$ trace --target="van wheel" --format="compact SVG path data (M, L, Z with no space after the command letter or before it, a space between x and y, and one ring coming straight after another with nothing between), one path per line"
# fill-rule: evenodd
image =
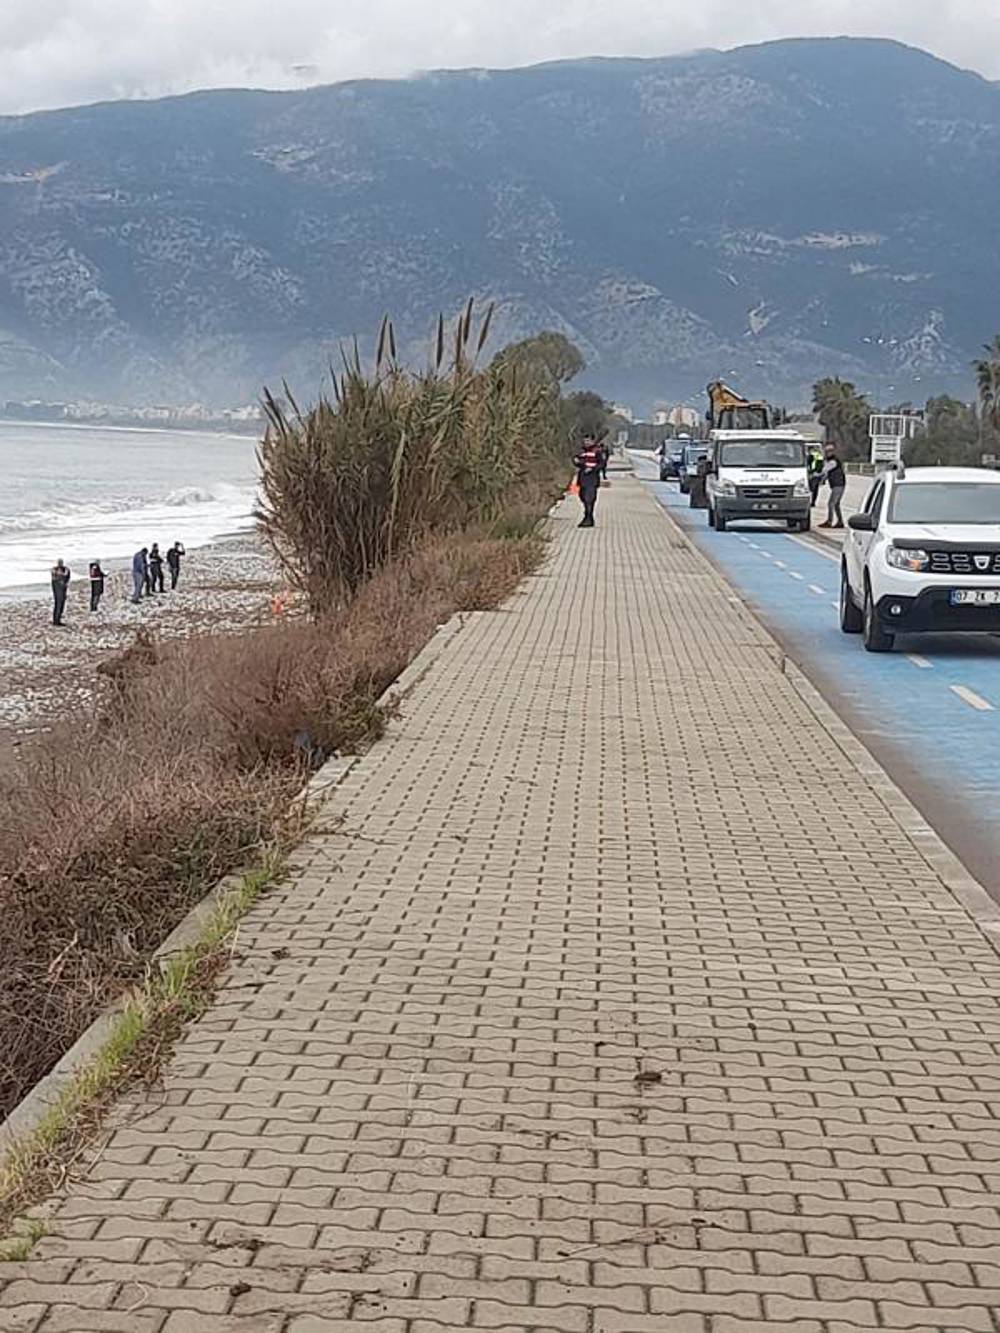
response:
M895 640L894 635L885 631L878 620L870 586L866 581L864 612L863 617L863 642L866 650L875 653L883 653L892 651Z
M841 573L840 602L840 627L845 634L858 634L862 632L864 625L864 619L861 611L854 602L851 592L846 567L842 566Z
M722 533L726 531L727 527L727 520L717 509L715 512L715 521L714 525L716 531Z

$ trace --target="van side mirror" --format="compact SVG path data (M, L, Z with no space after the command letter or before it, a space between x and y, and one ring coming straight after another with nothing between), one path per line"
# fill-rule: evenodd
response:
M848 527L854 531L867 532L874 532L876 529L876 521L874 516L869 513L860 513L852 515L848 519Z

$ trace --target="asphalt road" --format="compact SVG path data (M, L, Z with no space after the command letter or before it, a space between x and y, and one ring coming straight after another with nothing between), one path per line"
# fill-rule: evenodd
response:
M858 636L843 635L838 620L839 556L837 547L821 538L790 535L773 524L746 522L720 534L708 529L705 512L693 510L674 484L657 482L651 460L636 458L637 473L703 552L709 556L799 666L993 896L1000 901L1000 638L973 635L901 636L893 655L866 654ZM837 819L836 811L817 811L817 819Z

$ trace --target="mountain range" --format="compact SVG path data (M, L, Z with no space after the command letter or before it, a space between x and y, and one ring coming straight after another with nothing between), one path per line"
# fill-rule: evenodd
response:
M643 404L699 396L707 379L722 374L749 391L796 403L822 374L847 374L881 398L923 397L939 389L971 391L970 358L1000 327L1000 87L912 48L883 40L794 40L662 59L592 59L503 71L438 72L398 81L361 81L292 92L214 91L155 101L128 101L0 119L0 397L53 396L224 404L248 400L285 377L305 398L316 391L344 339L373 334L384 311L393 314L406 353L421 357L438 310L456 310L469 295L497 303L495 342L521 338L543 327L565 331L587 357L586 382L608 394Z

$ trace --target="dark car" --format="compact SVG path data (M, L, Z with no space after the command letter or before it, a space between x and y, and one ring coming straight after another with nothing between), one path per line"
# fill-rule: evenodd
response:
M692 442L685 445L680 462L678 474L681 494L689 494L693 482L697 475L698 464L701 459L705 458L708 452L708 446L706 442Z
M686 440L668 440L663 443L660 453L659 474L660 481L677 480L681 474L681 465L684 448L690 442Z

